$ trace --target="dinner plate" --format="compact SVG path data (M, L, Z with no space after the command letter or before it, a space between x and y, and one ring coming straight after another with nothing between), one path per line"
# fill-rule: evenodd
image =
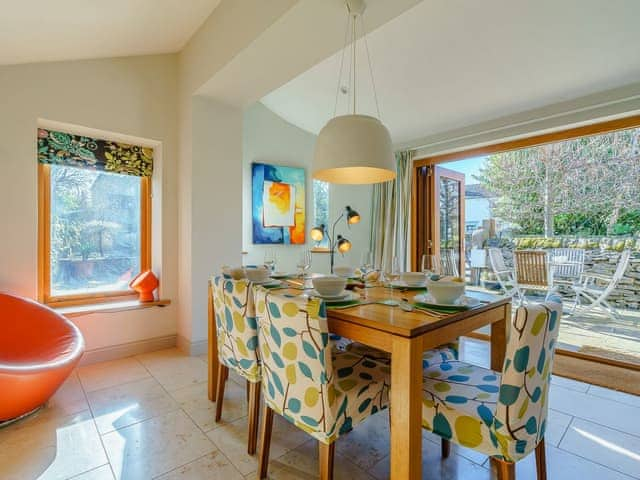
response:
M410 289L421 290L426 289L426 281L421 284L412 284L410 285L406 283L407 282L400 280L398 280L396 281L391 282L391 287L394 288L400 289L401 288L406 289Z
M344 291L338 295L328 296L322 295L314 289L310 292L310 296L318 297L328 302L337 301L343 301L351 299L352 293L348 291Z
M413 300L417 303L421 303L432 306L436 307L455 308L465 308L463 309L471 308L480 304L482 302L476 298L464 295L459 298L456 302L452 303L439 303L428 293L425 294L419 294L415 296Z
M270 275L270 277L273 279L282 279L287 278L292 276L292 274L285 272L275 272Z
M256 281L252 282L253 284L262 286L267 287L271 287L276 286L281 284L281 281L276 279L269 278L269 279L261 281Z

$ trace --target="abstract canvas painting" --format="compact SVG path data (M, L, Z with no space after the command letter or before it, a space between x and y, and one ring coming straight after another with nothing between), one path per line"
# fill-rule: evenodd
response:
M252 163L252 206L253 244L305 244L305 172L303 168L290 167Z

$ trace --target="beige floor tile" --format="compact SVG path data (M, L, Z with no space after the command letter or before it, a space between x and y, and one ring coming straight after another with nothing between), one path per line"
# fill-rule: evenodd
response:
M122 385L94 391L87 394L99 433L104 434L179 408L178 404L153 377L142 380L126 383Z
M618 431L587 421L579 419L574 419L560 445L562 449L584 457L592 461L636 478L640 478L640 437L624 434Z
M340 437L336 443L336 451L343 455L356 465L366 470L370 468L389 454L389 426L388 411L385 410L369 418L362 423L357 425L352 431L345 435Z
M558 376L553 374L551 382L556 385L562 386L562 387L580 392L586 393L590 385L586 383L563 377Z
M214 451L197 460L159 477L158 480L243 480L244 477L239 472L229 461L223 454L218 451Z
M451 452L475 463L482 466L487 460L488 456L482 453L472 449L451 443ZM427 430L423 430L423 437L434 444L431 446L423 446L423 449L426 448L432 449L438 452L441 452L441 437Z
M82 367L78 369L78 374L85 391L88 392L150 377L149 372L134 358L125 358L125 359L103 362Z
M109 464L102 466L90 471L72 478L71 480L115 480Z
M257 470L257 456L251 456L246 453L247 445L247 419L243 418L214 429L207 433L209 437L221 451L243 475ZM308 441L311 437L307 434L282 418L276 415L274 421L274 430L271 445L270 458L276 459L290 450L295 448Z
M0 469L2 480L55 479L64 479L91 470L107 463L107 458L103 449L98 432L88 410L65 418L57 417L50 419L29 419L28 426L16 424L0 430Z
M86 398L77 374L73 373L56 392L47 404L47 409L58 415L66 416L75 414L83 411L87 409L88 405Z
M423 474L422 478L430 480L453 480L457 479L472 480L490 480L490 474L487 469L459 455L453 454L446 460L441 459L441 450L432 442L425 439L423 442L422 454L423 458L422 464ZM385 480L389 479L390 461L388 456L372 467L369 473L379 480Z
M547 423L545 435L545 441L547 445L558 446L568 427L573 417L567 414L557 411L553 409L549 409L547 420Z
M171 392L172 397L178 402L180 406L194 421L204 432L208 431L226 423L232 422L247 415L247 411L246 394L245 389L240 387L235 383L231 381L226 384L221 421L218 425L215 422L215 413L216 403L210 401L208 397L208 387L207 383L199 383L178 389Z
M633 406L640 408L640 396L633 395L626 393L613 390L593 385L591 385L587 393L591 395L611 400Z
M318 464L318 447L316 441L311 440L280 457L270 461L268 472L268 478L271 480L305 480L311 478L318 478L319 467ZM346 456L336 453L334 464L334 477L338 479L361 480L374 480L373 477L350 461ZM254 476L249 476L249 478L257 478Z
M124 428L107 434L102 437L113 470L117 479L136 479L150 478L170 471L197 459L215 449L214 445L207 438L188 417L184 412L178 410Z
M553 384L550 390L550 408L576 417L595 422L632 435L640 436L640 409L632 406L558 386Z
M207 372L208 368L206 364L196 357L189 356L176 349L171 349L140 355L136 357L163 386L168 390L176 390L190 385L207 381L208 376Z
M554 447L548 445L546 449L547 457L547 478L550 480L569 480L573 479L586 480L633 480L629 476L610 470L605 467L581 457L577 456L558 448ZM535 455L531 454L516 464L516 472L517 480L537 480L536 474Z

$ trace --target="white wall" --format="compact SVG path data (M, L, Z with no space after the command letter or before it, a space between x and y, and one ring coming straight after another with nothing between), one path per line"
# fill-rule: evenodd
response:
M160 141L163 145L162 183L154 186L163 199L162 212L155 211L153 222L162 228L161 277L163 295L175 302L169 307L78 317L74 319L85 336L88 350L169 335L176 334L177 270L176 252L177 248L176 162L177 128L176 93L177 89L177 60L175 55L152 56L83 61L47 63L0 67L0 221L2 225L0 239L0 290L33 298L37 296L37 176L36 143L37 119L42 118Z
M243 250L249 253L243 258L244 264L259 264L263 262L266 249L276 251L278 261L277 270L292 272L296 271L296 263L302 250L314 246L308 235L314 219L312 180L312 161L316 136L288 123L261 104L256 103L244 111L243 135L242 238ZM307 245L263 245L253 244L251 208L251 165L255 162L305 168L307 181L306 190L306 223ZM345 205L349 205L360 213L363 221L347 230L346 222L340 222L337 231L353 242L353 251L345 255L336 257L336 264L348 264L358 265L362 251L368 249L370 222L370 186L347 186L331 185L330 190L330 219L337 219ZM328 254L313 254L312 271L327 273L329 268Z

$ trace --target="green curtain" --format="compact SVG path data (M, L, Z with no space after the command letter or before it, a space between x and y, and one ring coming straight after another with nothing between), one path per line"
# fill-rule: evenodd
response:
M137 176L151 176L153 171L153 149L139 146L98 139L62 132L44 129L38 129L38 163L70 166Z
M409 251L410 241L411 187L412 161L415 151L408 150L395 153L397 175L395 180L373 185L372 194L372 215L370 239L370 249L373 253L375 266L384 267L395 256L399 258L401 265L408 270L410 259Z

